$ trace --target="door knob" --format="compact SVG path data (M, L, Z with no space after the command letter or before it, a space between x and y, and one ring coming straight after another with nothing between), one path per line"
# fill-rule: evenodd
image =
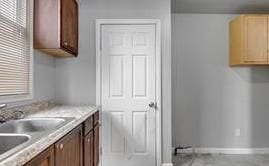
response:
M149 105L150 108L156 108L156 104L154 102L150 102Z

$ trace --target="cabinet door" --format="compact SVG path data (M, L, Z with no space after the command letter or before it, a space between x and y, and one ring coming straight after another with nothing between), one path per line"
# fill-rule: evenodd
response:
M94 162L94 136L93 129L92 132L91 130L87 136L85 136L84 141L84 166L93 166Z
M26 166L54 166L54 148L53 146L49 148L40 154L36 157L26 164Z
M70 133L63 138L55 144L55 162L56 166L82 166L82 138L82 126L79 126L79 127L75 129Z
M94 128L94 166L98 166L99 164L99 148L100 150L99 145L99 130L100 128L98 123Z
M244 61L245 63L258 64L267 64L267 60L268 54L267 55L268 43L268 17L266 16L258 16L252 15L254 16L246 16L244 22L244 26L245 30L244 31L244 39L245 37L244 44L244 52L245 50L244 57Z
M61 47L74 54L77 55L78 51L78 5L76 0L61 0L61 17L62 15L61 24Z

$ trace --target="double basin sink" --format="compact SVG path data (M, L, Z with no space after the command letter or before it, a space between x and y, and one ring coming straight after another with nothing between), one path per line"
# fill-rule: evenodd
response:
M19 151L24 149L38 141L43 138L47 136L51 133L60 128L64 126L72 120L74 118L26 118L28 119L12 120L2 124L0 124L0 161L6 158Z

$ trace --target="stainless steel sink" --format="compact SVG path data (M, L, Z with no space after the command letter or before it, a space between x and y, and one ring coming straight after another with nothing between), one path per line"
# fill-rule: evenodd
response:
M7 158L13 154L20 151L21 150L28 147L37 142L43 138L44 138L58 129L64 126L68 123L74 119L75 118L25 118L27 119L13 120L9 121L0 125L0 161Z
M0 134L0 155L20 145L26 142L30 139L30 136L29 135L15 134Z
M33 118L31 119L25 119L9 121L10 122L5 123L2 125L0 125L0 133L23 133L40 132L54 129L58 127L65 122L65 119L59 118Z

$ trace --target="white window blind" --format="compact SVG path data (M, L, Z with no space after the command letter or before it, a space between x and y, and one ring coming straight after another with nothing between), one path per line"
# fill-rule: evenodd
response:
M28 0L0 0L0 96L19 95L26 94L30 94L30 41L29 10Z

